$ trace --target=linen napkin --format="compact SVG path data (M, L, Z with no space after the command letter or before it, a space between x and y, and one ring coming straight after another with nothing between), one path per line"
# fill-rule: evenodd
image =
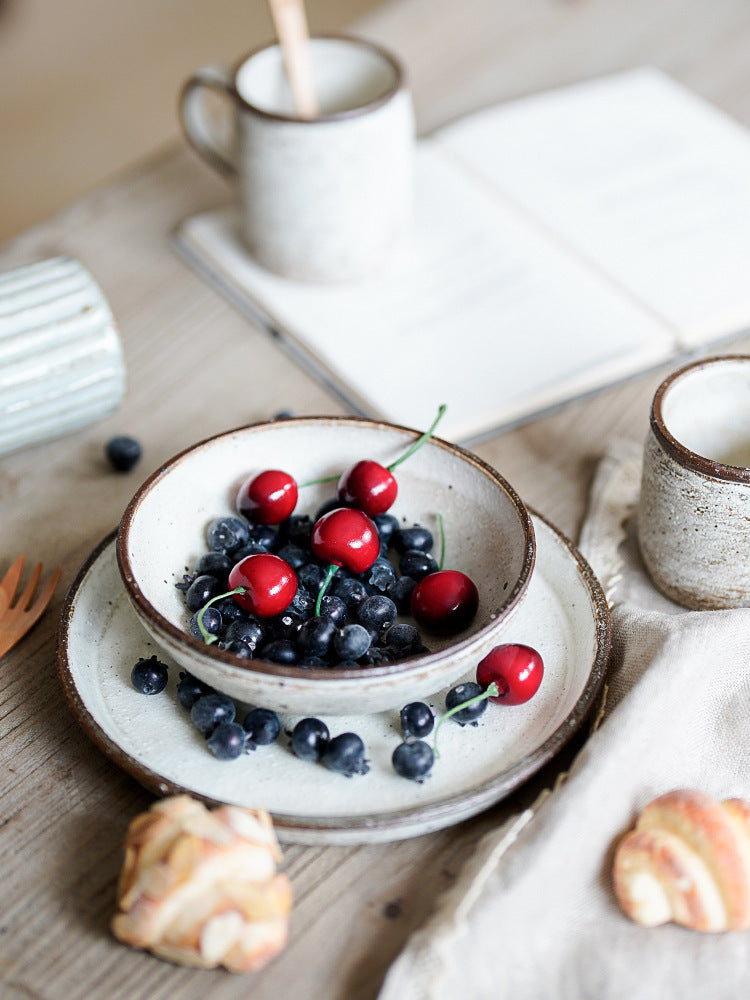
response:
M613 616L613 652L604 717L577 756L564 782L532 808L489 835L427 924L414 935L388 973L378 1000L504 1000L573 1000L609 998L731 1000L750 994L750 930L706 935L671 924L648 930L630 921L619 910L612 890L611 872L614 844L653 797L680 786L701 789L718 798L750 798L750 609L723 611L686 611L657 593L640 563L631 522L640 483L640 453L629 446L616 446L602 459L592 487L589 509L579 544L607 593Z

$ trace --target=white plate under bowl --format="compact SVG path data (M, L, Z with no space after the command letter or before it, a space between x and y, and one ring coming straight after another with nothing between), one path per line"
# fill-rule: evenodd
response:
M569 541L536 513L537 561L527 594L501 635L493 635L491 642L523 642L538 648L546 666L539 693L526 705L511 707L490 705L476 726L461 727L449 719L439 730L439 759L422 785L395 775L390 762L393 750L401 740L398 711L326 718L332 736L345 731L356 731L366 743L370 773L349 778L294 757L283 734L277 743L227 763L213 758L176 696L179 667L164 656L139 623L124 590L116 565L114 533L102 542L83 565L64 600L58 635L58 669L68 700L85 732L107 755L153 792L164 795L185 791L207 800L265 808L272 816L280 839L287 843L350 844L404 839L453 825L495 804L540 768L570 740L591 707L602 683L610 645L610 618L602 591L588 564ZM128 677L136 660L155 653L171 667L169 685L159 696L145 696L134 691ZM422 693L437 714L444 710L445 691ZM301 716L282 716L282 728L289 730ZM247 706L237 705L240 722Z

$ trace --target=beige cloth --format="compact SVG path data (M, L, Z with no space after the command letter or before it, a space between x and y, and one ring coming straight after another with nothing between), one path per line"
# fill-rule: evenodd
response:
M426 926L414 935L386 978L378 1000L587 1000L691 998L726 1000L750 996L750 931L703 935L672 924L646 930L622 916L610 887L613 844L652 797L677 787L696 787L718 797L750 797L750 609L689 613L659 595L646 579L637 554L630 518L638 493L641 460L632 449L618 449L602 460L592 491L590 509L580 543L612 604L614 645L606 717L575 760L566 782L535 808L488 837Z

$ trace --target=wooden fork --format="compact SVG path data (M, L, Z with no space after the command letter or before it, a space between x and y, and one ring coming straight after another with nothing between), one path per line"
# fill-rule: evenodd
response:
M51 600L62 573L62 568L58 566L42 591L33 599L42 574L42 563L37 564L25 588L15 604L12 604L23 570L25 559L22 555L11 566L0 583L0 657L4 656L33 626L41 616Z

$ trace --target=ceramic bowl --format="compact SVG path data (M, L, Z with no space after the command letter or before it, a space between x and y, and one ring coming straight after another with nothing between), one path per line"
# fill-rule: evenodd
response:
M698 609L750 607L750 381L750 355L732 355L704 359L685 366L668 376L657 389L651 408L650 431L645 445L638 516L638 539L643 560L653 582L666 595L687 608Z
M251 474L267 468L282 468L302 483L339 474L359 459L370 458L387 465L403 454L420 433L406 428L355 418L312 417L277 421L241 428L206 440L173 457L144 483L127 507L118 532L117 559L126 592L144 628L187 671L239 701L297 714L368 712L396 707L440 689L471 667L524 596L534 566L535 542L532 521L517 493L494 469L464 449L434 437L397 468L398 496L390 511L406 524L420 523L437 531L436 515L441 514L445 527L445 567L464 571L476 583L480 597L477 615L467 630L449 639L422 634L430 653L395 663L347 669L285 666L261 660L240 660L215 645L207 645L187 633L189 614L177 585L206 550L206 528L214 518L233 513L238 486ZM315 513L320 504L334 495L335 482L302 488L295 513Z

